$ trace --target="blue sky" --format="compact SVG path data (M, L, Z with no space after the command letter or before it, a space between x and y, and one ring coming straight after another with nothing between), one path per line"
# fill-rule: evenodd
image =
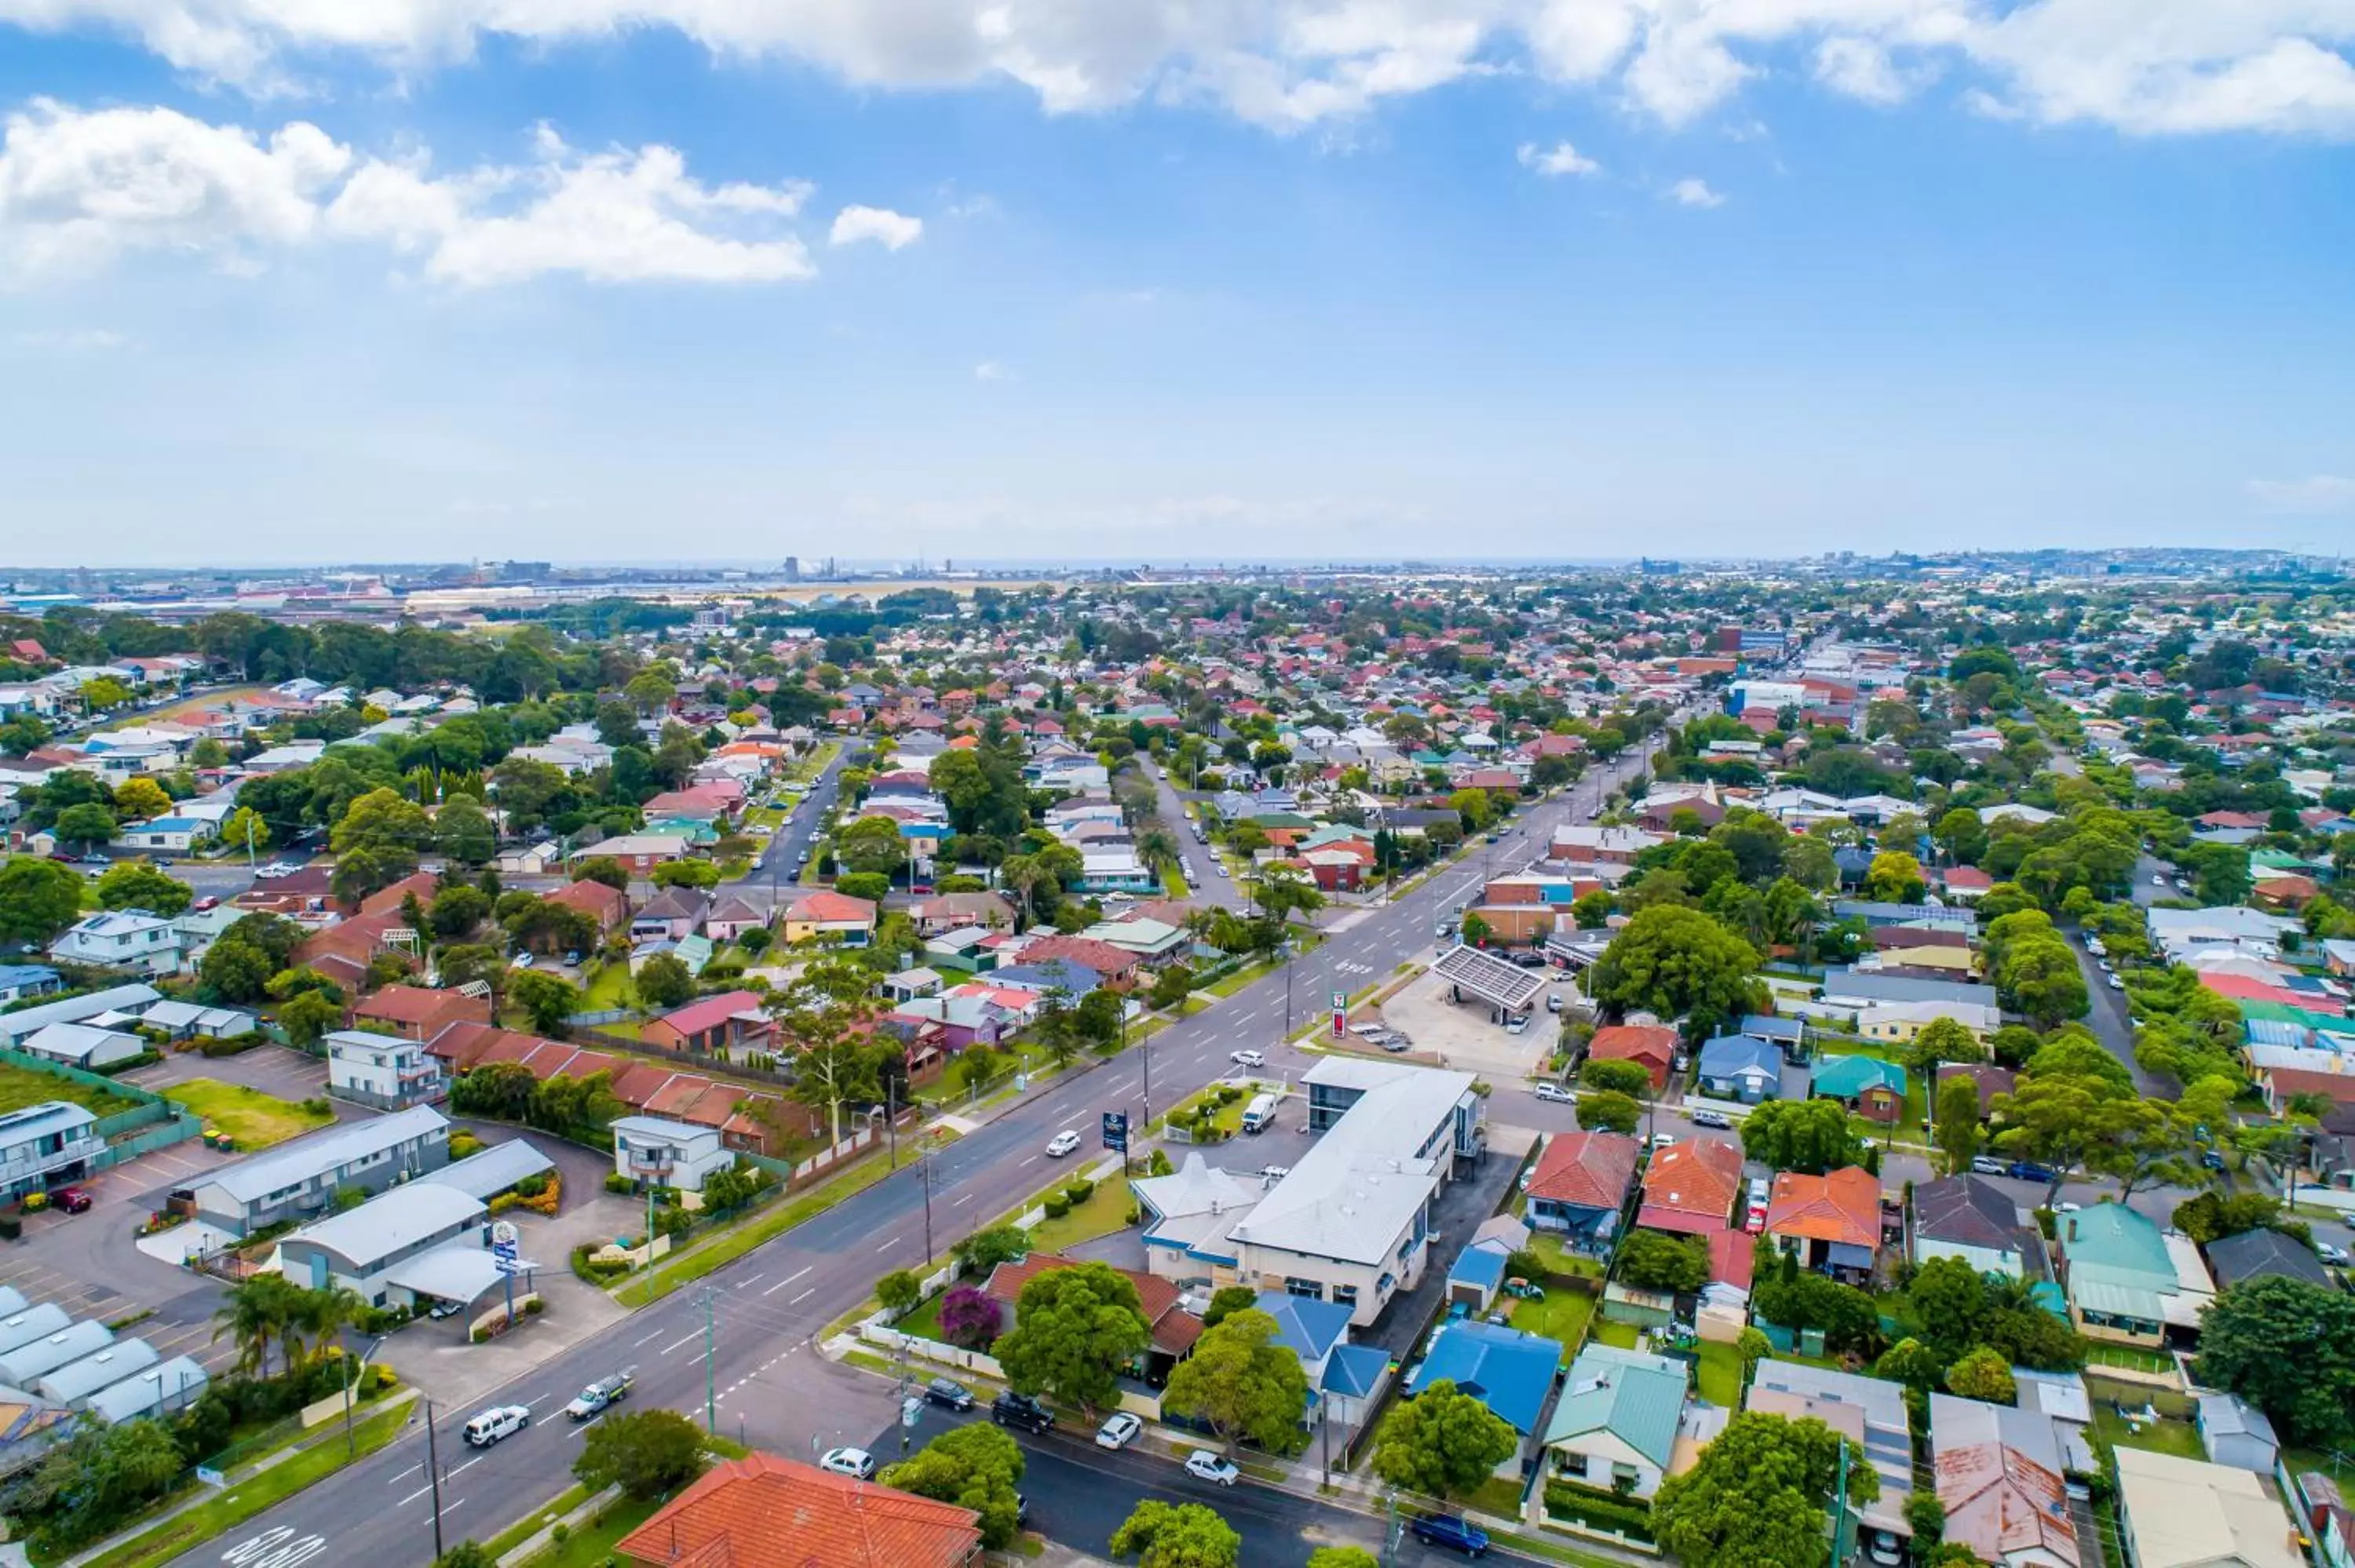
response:
M1512 556L1544 558L2190 542L2341 550L2355 541L2354 0L648 0L616 31L612 1L0 0L0 560L7 564L458 558Z

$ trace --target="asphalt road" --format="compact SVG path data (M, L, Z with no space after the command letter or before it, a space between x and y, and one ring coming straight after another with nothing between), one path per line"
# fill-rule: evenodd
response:
M2091 1028L2104 1047L2125 1065L2132 1075L2137 1093L2147 1097L2171 1098L2175 1097L2169 1081L2153 1075L2137 1064L2134 1047L2135 1025L2123 991L2110 988L2109 978L2084 945L2083 933L2072 927L2064 931L2064 938L2072 950L2089 991L2089 1012L2083 1022Z
M1216 874L1216 849L1193 838L1194 821L1187 814L1184 798L1161 765L1148 760L1140 761L1154 779L1161 819L1179 842L1186 877L1194 902L1239 911L1247 907L1250 899L1233 878Z
M1228 1051L1244 1044L1266 1048L1284 1001L1284 978L1276 974L1171 1027L1134 1051L1058 1078L1015 1109L931 1157L925 1172L914 1163L716 1272L557 1355L485 1398L483 1404L524 1404L539 1418L525 1433L476 1455L457 1436L472 1409L436 1410L445 1542L487 1537L567 1487L581 1433L558 1413L580 1386L625 1366L637 1369L633 1404L715 1412L717 1427L780 1453L853 1440L889 1417L889 1385L823 1361L814 1340L826 1323L863 1300L880 1274L924 1262L928 1223L933 1255L1039 1189L1057 1170L1042 1152L1047 1139L1067 1127L1091 1135L1103 1109L1144 1110L1148 1074L1153 1104L1167 1105L1225 1073ZM279 1504L227 1538L181 1555L177 1563L215 1563L238 1542L282 1529L292 1544L316 1538L334 1561L386 1565L428 1563L433 1553L424 1438L420 1422L389 1446ZM1329 959L1386 970L1428 942L1433 913L1466 897L1480 875L1476 863L1449 870L1392 906L1352 914L1325 944ZM1521 821L1533 845L1642 763L1631 756L1535 804ZM1270 1051L1270 1070L1295 1076L1312 1058L1287 1046Z
M762 853L736 887L738 891L757 894L773 889L778 901L793 896L795 860L815 839L819 826L837 793L838 773L849 762L853 748L847 743L814 780L784 824L772 837Z

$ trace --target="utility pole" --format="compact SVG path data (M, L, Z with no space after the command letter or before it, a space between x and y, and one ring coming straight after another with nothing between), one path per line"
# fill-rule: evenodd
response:
M716 1396L714 1311L717 1293L708 1285L702 1294L706 1318L705 1337L707 1387L707 1433L716 1436Z
M925 1264L928 1268L933 1255L932 1224L930 1200L930 1150L920 1147L917 1160L922 1194L925 1245Z
M443 1555L443 1544L441 1496L439 1483L438 1450L435 1438L435 1422L433 1402L429 1398L425 1401L429 1446L429 1481L432 1490L432 1519L435 1557L437 1561Z

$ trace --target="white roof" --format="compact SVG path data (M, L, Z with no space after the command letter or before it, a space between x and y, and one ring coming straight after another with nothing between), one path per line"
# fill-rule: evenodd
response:
M521 1138L490 1145L470 1156L419 1176L416 1181L453 1187L484 1202L527 1177L555 1169L553 1160Z
M184 1409L204 1393L209 1378L201 1365L184 1354L113 1383L88 1397L84 1408L108 1421L118 1423L163 1408Z
M462 1189L445 1183L418 1181L392 1188L354 1209L300 1227L286 1241L314 1245L348 1261L358 1274L371 1272L371 1265L447 1229L484 1215L485 1202Z
M1445 1128L1475 1080L1470 1074L1373 1063L1353 1063L1355 1068L1389 1066L1392 1077L1369 1087L1230 1234L1241 1244L1376 1266L1392 1258L1398 1240L1439 1184L1440 1160L1415 1154L1426 1145L1439 1149L1441 1160L1453 1156ZM1308 1076L1311 1082L1330 1081L1320 1076L1327 1062Z
M385 1272L386 1282L421 1295L467 1305L498 1283L502 1277L496 1257L489 1250L464 1240L457 1240L400 1263Z
M162 1000L162 993L146 984L129 984L34 1006L0 1016L0 1043L24 1038L56 1022L82 1022L110 1012L123 1012L151 1007Z
M706 1139L718 1139L719 1129L667 1118L649 1116L630 1116L615 1119L611 1125L613 1131L672 1140L682 1143Z
M2296 1532L2281 1504L2267 1495L2256 1474L2246 1470L2120 1446L2115 1448L2121 1512L2132 1534L2140 1568L2193 1568L2229 1563L2243 1568L2298 1568L2307 1561L2296 1545Z
M202 1176L190 1185L199 1188L217 1186L239 1202L250 1203L277 1191L296 1185L362 1157L388 1150L449 1124L444 1117L432 1107L416 1107L400 1112L344 1123Z

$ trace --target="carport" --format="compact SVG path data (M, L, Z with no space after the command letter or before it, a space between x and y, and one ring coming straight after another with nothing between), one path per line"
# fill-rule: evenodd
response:
M498 1286L506 1278L493 1252L469 1243L458 1242L420 1255L385 1271L385 1283L407 1290L413 1298L430 1298L467 1307ZM515 1266L527 1292L536 1265L519 1259Z
M1453 999L1461 1003L1467 997L1486 1003L1497 1013L1526 1013L1532 1008L1546 984L1544 976L1478 948L1459 945L1436 961L1433 971L1449 983Z

